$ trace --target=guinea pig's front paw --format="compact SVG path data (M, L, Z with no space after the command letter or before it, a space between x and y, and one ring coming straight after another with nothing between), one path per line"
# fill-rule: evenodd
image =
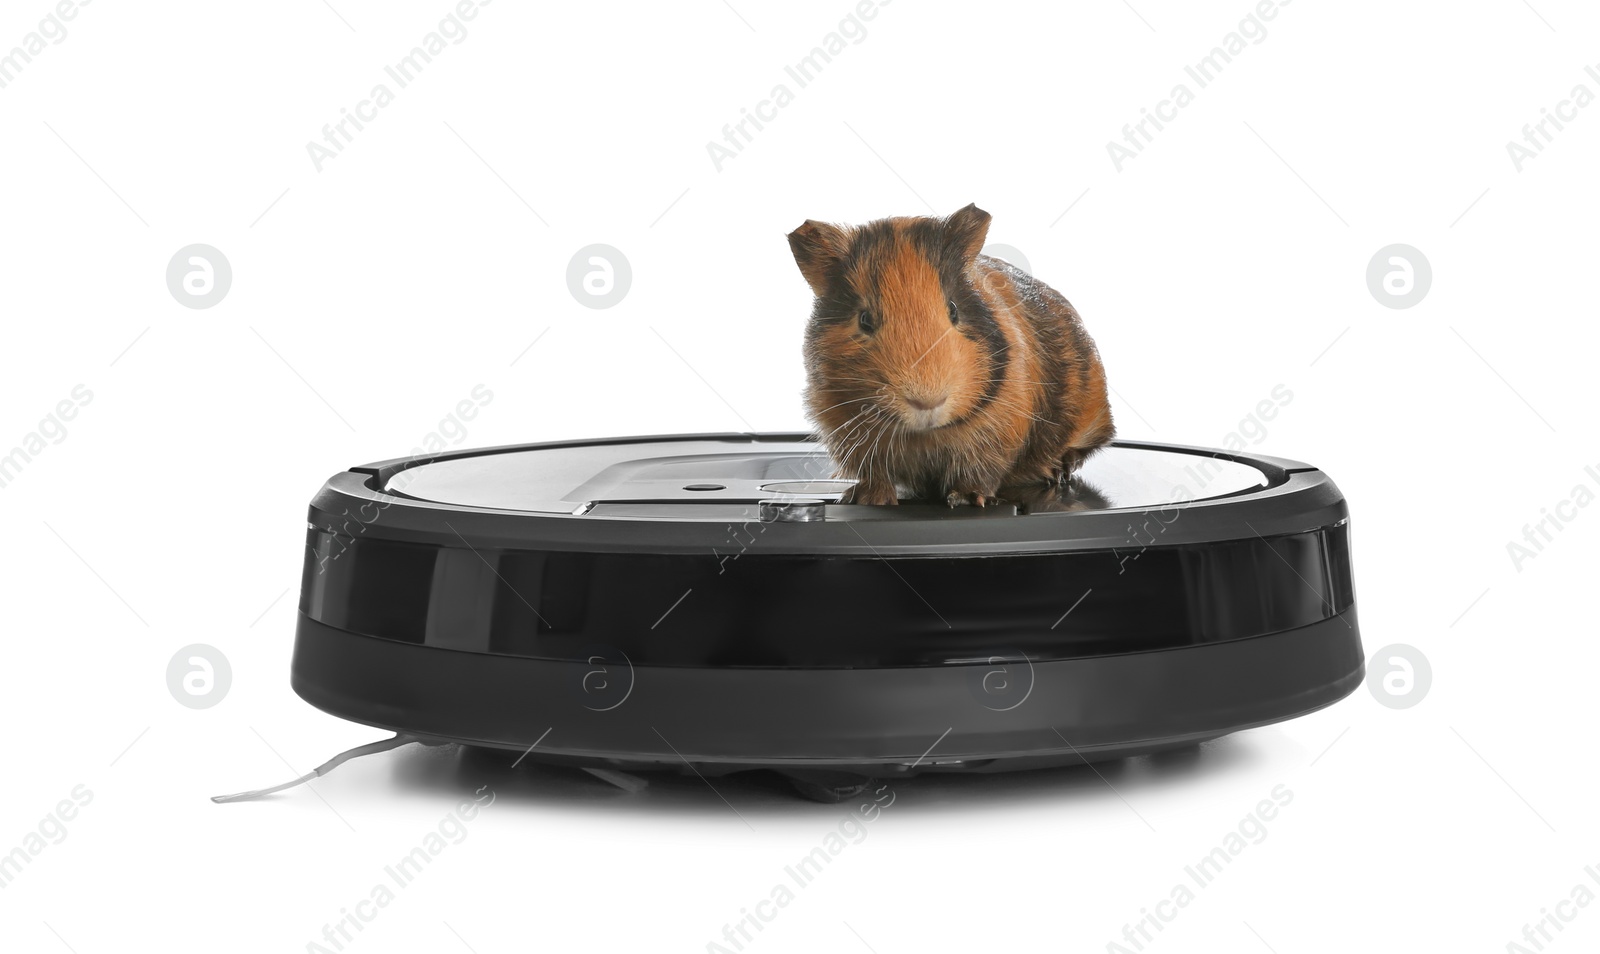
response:
M981 508L991 503L996 503L997 499L993 492L952 490L947 496L946 500L949 507L953 508L966 504Z
M899 504L896 488L892 483L871 483L859 482L840 498L842 502L869 505L895 505Z

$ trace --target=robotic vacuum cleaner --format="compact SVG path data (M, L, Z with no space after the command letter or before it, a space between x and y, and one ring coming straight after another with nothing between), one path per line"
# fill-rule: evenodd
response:
M373 463L332 476L311 502L292 673L293 690L322 711L419 740L514 750L523 758L622 773L661 768L710 776L746 769L778 770L815 798L875 779L929 772L992 772L1149 754L1296 717L1340 700L1363 680L1345 500L1317 467L1280 459L1183 446L1119 441L1090 459L1068 485L1007 497L1000 506L948 508L943 501L880 507L840 503L851 483L832 479L833 462L809 434L741 433L527 444Z

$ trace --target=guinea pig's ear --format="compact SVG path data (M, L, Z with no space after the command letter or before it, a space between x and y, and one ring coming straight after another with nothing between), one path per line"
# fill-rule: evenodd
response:
M837 226L808 219L798 228L787 236L790 247L800 270L815 294L820 298L827 293L831 279L849 249L850 237L847 231Z
M980 209L974 204L969 204L945 219L943 226L945 247L963 261L971 261L983 247L991 217L989 213Z

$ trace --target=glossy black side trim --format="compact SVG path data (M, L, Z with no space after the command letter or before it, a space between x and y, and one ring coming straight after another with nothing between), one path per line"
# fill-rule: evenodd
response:
M599 655L643 666L812 667L937 666L1000 655L1039 661L1165 649L1248 638L1309 625L1348 610L1354 603L1347 522L1304 533L1177 546L964 558L890 558L713 552L694 555L608 553L445 547L365 536L349 539L317 529L309 529L300 607L311 620L366 636L477 653L568 661Z

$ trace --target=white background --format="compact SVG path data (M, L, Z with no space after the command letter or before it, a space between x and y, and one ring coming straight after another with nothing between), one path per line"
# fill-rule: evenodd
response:
M349 764L314 787L262 802L217 806L205 796L276 782L381 733L312 710L287 685L306 501L331 472L416 448L478 383L494 392L459 446L616 434L801 428L799 339L810 299L783 239L800 221L948 212L974 200L995 216L989 241L1010 245L1080 308L1106 359L1122 437L1218 445L1281 383L1294 394L1254 448L1319 464L1339 482L1352 509L1360 616L1367 651L1404 642L1431 660L1433 687L1413 709L1383 707L1365 687L1330 710L1207 745L1195 759L999 777L902 781L891 807L745 949L757 951L1106 950L1279 784L1294 801L1146 950L1498 951L1569 896L1600 856L1592 804L1597 506L1584 507L1537 557L1514 564L1506 545L1595 479L1593 267L1600 105L1586 107L1519 171L1505 148L1581 82L1600 95L1600 13L1576 0L1292 3L1204 90L1184 75L1254 7L1230 2L892 3L804 90L784 75L853 8L837 3L493 4L320 173L305 150L451 10L448 0L121 4L98 0L0 90L0 309L4 330L0 452L22 442L79 383L94 397L0 493L7 763L0 793L0 853L19 846L78 784L94 797L0 894L0 945L15 951L302 951L484 780L454 752L405 749ZM360 951L704 951L844 817L755 781L703 783L663 778L635 797L580 776L538 770L494 777L497 800L346 948ZM189 643L213 644L232 662L232 691L213 709L189 710L168 694L167 660ZM588 309L567 289L567 260L589 243L612 244L632 262L632 288L615 308ZM1432 289L1414 308L1385 308L1367 288L1368 259L1391 243L1415 245L1432 262ZM234 282L215 308L183 308L163 279L170 257L193 242L223 250ZM1119 173L1105 147L1183 81L1195 100ZM705 146L783 81L795 98L719 172ZM9 0L0 11L0 53L37 28L50 0ZM1600 944L1600 909L1564 906L1575 918L1549 947L1580 951Z

